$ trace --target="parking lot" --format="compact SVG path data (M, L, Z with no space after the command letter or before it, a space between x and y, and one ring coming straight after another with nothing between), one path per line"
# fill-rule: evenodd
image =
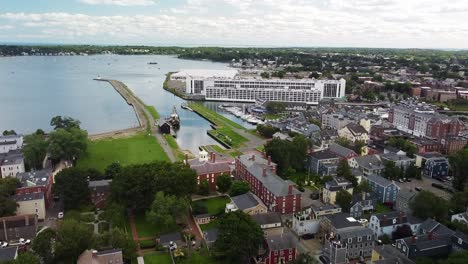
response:
M447 200L450 200L452 194L445 190L439 189L432 186L432 183L435 183L440 184L446 187L450 187L451 189L452 182L449 181L443 182L430 178L422 177L422 179L421 180L417 180L413 179L412 180L411 182L407 182L399 183L401 182L396 182L397 185L402 189L412 190L415 191L415 187L420 187L424 190L427 190L432 192L438 196Z

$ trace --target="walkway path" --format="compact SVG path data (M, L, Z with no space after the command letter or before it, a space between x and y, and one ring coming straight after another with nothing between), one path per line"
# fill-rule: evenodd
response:
M138 237L137 228L136 230L135 220L133 215L130 215L129 218L129 222L132 234L132 239L133 239L135 243L137 248L137 252L138 256L143 256L143 254L138 242L139 241Z

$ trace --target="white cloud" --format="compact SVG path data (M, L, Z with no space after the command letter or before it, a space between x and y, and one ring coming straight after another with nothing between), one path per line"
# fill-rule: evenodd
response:
M157 2L154 0L78 0L79 2L92 5L108 5L127 6L148 6L153 5Z
M165 10L157 10L151 15L112 15L100 16L70 13L0 13L0 24L14 24L17 30L9 32L9 36L0 37L0 41L5 39L32 40L18 36L38 35L53 42L139 44L201 44L224 45L272 45L295 46L356 46L379 47L420 47L465 48L468 41L468 23L465 18L467 13L463 11L451 12L465 0L455 0L449 3L444 0L254 0L186 0L183 5L171 7ZM149 1L147 0L135 0L131 2Z

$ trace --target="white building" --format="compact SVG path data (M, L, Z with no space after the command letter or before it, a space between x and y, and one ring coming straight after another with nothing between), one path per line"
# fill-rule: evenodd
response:
M238 74L238 70L226 70L204 69L181 69L180 71L171 75L171 80L177 80L184 81L188 78L194 79L215 78L233 78Z
M2 178L9 177L16 177L17 174L25 172L24 158L20 151L18 150L14 150L7 153L7 154L2 157L0 155L0 173L2 177Z
M33 193L19 194L13 196L13 198L16 202L18 206L16 213L18 215L23 215L32 214L37 215L38 219L45 219L46 214L44 194L43 192L37 192Z
M309 208L301 212L293 214L292 221L292 228L298 235L311 234L317 234L320 228L320 219L317 219L313 213L311 208Z
M249 102L256 102L256 98L268 101L276 101L292 103L318 104L319 101L325 98L341 98L345 96L345 88L346 82L344 79L336 80L296 79L267 79L236 76L238 77L218 78L198 78L186 77L186 93L204 95L206 100Z
M0 154L3 153L7 153L11 150L17 150L22 148L23 144L23 136L21 135L9 135L7 136L0 136Z
M377 238L385 234L392 237L392 233L396 231L397 227L405 225L409 225L413 233L416 233L421 223L421 220L411 216L406 215L406 213L402 212L393 211L386 213L375 214L370 217L369 226L368 226L374 233Z

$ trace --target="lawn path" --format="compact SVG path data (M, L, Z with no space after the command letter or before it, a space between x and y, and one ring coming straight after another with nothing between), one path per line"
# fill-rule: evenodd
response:
M133 214L129 216L129 223L131 228L132 236L133 239L135 243L136 243L138 256L143 256L142 250L140 249L138 236L137 229L135 223L134 215Z

